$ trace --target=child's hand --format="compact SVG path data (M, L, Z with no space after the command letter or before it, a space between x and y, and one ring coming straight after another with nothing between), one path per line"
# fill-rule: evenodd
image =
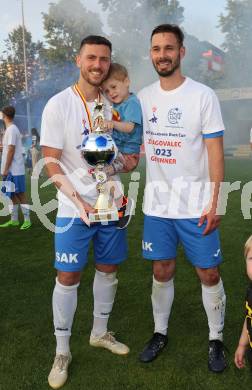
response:
M114 126L114 122L113 121L105 120L104 121L104 129L109 131L113 130Z
M246 346L242 345L239 344L236 350L234 360L236 367L240 369L245 367L245 356Z

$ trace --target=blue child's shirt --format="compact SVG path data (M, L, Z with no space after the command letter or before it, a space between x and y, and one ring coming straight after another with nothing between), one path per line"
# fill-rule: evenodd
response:
M139 153L142 142L143 127L142 122L142 115L141 106L139 101L135 94L131 93L129 97L126 100L119 104L114 104L114 109L120 114L121 122L131 122L136 124L132 132L128 133L121 132L114 129L113 132L113 137L120 152L130 154L135 153Z

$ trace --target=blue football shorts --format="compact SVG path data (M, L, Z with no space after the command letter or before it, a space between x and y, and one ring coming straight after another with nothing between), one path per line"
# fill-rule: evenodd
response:
M110 222L106 225L99 223L92 223L90 227L89 227L82 222L80 218L75 218L71 226L71 222L72 218L63 218L57 217L56 222L56 227L63 228L69 224L70 226L64 233L55 233L55 268L60 271L69 272L74 272L81 271L87 263L89 246L91 241L93 241L95 263L99 264L119 264L127 258L127 252L126 229L116 229L116 222Z
M193 266L201 268L211 268L216 266L221 263L222 259L218 229L216 229L208 235L203 235L203 232L206 226L206 222L200 227L198 226L199 218L187 219L173 219L149 216L145 215L144 222L144 230L142 248L143 246L143 258L151 260L167 260L176 258L178 244L181 243L187 257Z
M1 190L2 192L3 193L10 198L15 194L22 193L24 193L26 189L25 186L25 175L13 175L10 173L4 178Z

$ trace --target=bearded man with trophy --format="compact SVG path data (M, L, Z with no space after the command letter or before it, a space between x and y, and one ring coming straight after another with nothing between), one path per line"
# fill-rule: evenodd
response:
M94 319L90 339L90 345L105 348L116 354L125 355L129 353L129 348L116 340L112 333L107 330L108 319L113 307L118 281L116 277L118 265L127 258L126 230L116 228L121 211L115 203L116 193L120 193L120 180L116 178L107 178L104 167L115 159L117 151L114 141L106 131L106 119L110 119L111 111L110 106L100 92L99 86L106 77L110 66L112 46L106 38L99 36L88 36L82 40L76 62L80 72L78 83L62 91L49 100L44 110L42 118L41 143L48 175L58 190L58 209L55 233L55 267L57 271L56 283L53 294L53 313L56 341L56 356L48 380L50 386L55 389L63 386L67 379L69 365L72 359L69 343L72 325L77 305L77 289L80 283L81 272L86 264L90 240L94 242L95 274L93 287L94 299Z

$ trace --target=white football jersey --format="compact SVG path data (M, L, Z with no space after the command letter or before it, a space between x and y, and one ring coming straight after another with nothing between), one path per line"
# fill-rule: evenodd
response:
M8 150L8 146L10 145L14 145L15 147L15 151L12 162L9 169L12 175L16 176L17 175L24 175L25 173L25 169L23 153L23 149L22 140L20 132L18 128L15 124L11 124L6 130L4 134L3 141L3 146L1 166L1 172L2 174L5 168L5 167Z
M208 137L224 130L219 103L214 91L208 87L187 77L181 86L171 91L166 91L161 88L159 81L141 90L138 95L141 104L143 115L143 128L147 170L145 196L143 210L145 214L154 216L170 218L191 218L200 216L210 199L210 194L208 158L204 137Z
M96 182L93 178L90 172L90 167L82 157L79 149L84 139L89 132L89 123L86 111L80 97L73 90L71 86L51 98L45 106L42 117L41 134L40 145L47 146L62 150L60 163L62 168L78 193L83 197L83 199L94 206L98 196L96 186ZM78 217L79 213L74 204L60 191L58 191L58 216L63 217ZM105 115L107 119L111 119L111 111L109 103L103 98L105 105ZM91 114L92 115L94 109L95 103L87 103ZM120 183L119 177L115 176L112 178L118 183Z

